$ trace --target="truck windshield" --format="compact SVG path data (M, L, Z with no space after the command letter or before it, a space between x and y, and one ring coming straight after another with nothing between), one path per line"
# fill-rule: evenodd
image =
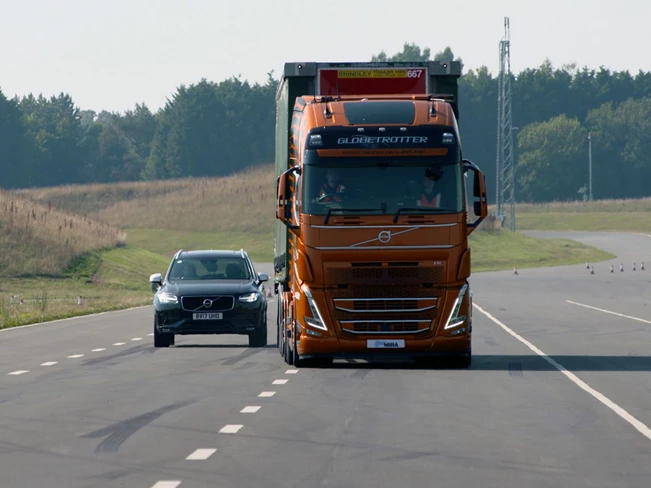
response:
M311 164L306 165L302 176L303 212L314 215L326 215L330 209L340 209L337 213L347 210L358 214L363 211L373 214L371 210L376 209L378 213L396 214L399 210L402 215L413 213L458 213L465 210L465 196L460 163L402 162L379 163L376 161L372 164L354 159L337 158L336 164L332 163L315 165Z

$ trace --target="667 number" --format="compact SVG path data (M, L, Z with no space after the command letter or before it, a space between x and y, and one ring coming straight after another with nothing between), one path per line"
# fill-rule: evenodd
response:
M420 78L423 70L419 69L413 69L407 71L407 77L410 78Z

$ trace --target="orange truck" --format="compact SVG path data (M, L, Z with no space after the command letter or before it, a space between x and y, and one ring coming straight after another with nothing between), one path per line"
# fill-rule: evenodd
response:
M425 362L440 356L463 368L471 365L472 295L469 286L471 261L468 237L487 215L485 176L475 164L463 158L459 124L457 81L461 73L460 62L411 62L407 63L285 63L276 98L276 152L275 156L277 199L274 244L274 288L278 298L278 348L287 363L299 366L327 364L336 359L360 359L409 358Z

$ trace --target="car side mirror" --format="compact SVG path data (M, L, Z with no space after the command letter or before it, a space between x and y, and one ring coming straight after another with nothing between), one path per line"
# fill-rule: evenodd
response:
M152 292L157 292L158 290L162 285L162 274L160 273L155 273L150 276L149 281L151 286Z
M261 272L259 273L258 274L258 278L260 282L265 282L269 280L269 277L267 273L263 273Z

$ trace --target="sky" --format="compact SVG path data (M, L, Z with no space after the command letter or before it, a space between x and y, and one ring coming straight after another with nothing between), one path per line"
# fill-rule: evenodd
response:
M405 41L438 52L449 46L464 63L464 71L484 66L497 75L499 63L499 41L504 37L504 17L510 18L511 68L513 73L540 66L548 57L555 67L570 63L597 69L602 66L612 70L651 71L651 58L646 51L651 47L651 3L640 0L605 1L601 0L450 0L446 2L423 0L0 0L0 89L8 98L34 93L49 96L67 92L81 109L123 112L143 102L154 112L161 108L181 84L190 85L204 78L218 82L236 75L252 83L265 83L269 71L281 72L285 62L366 61L383 50L389 55L401 51Z

